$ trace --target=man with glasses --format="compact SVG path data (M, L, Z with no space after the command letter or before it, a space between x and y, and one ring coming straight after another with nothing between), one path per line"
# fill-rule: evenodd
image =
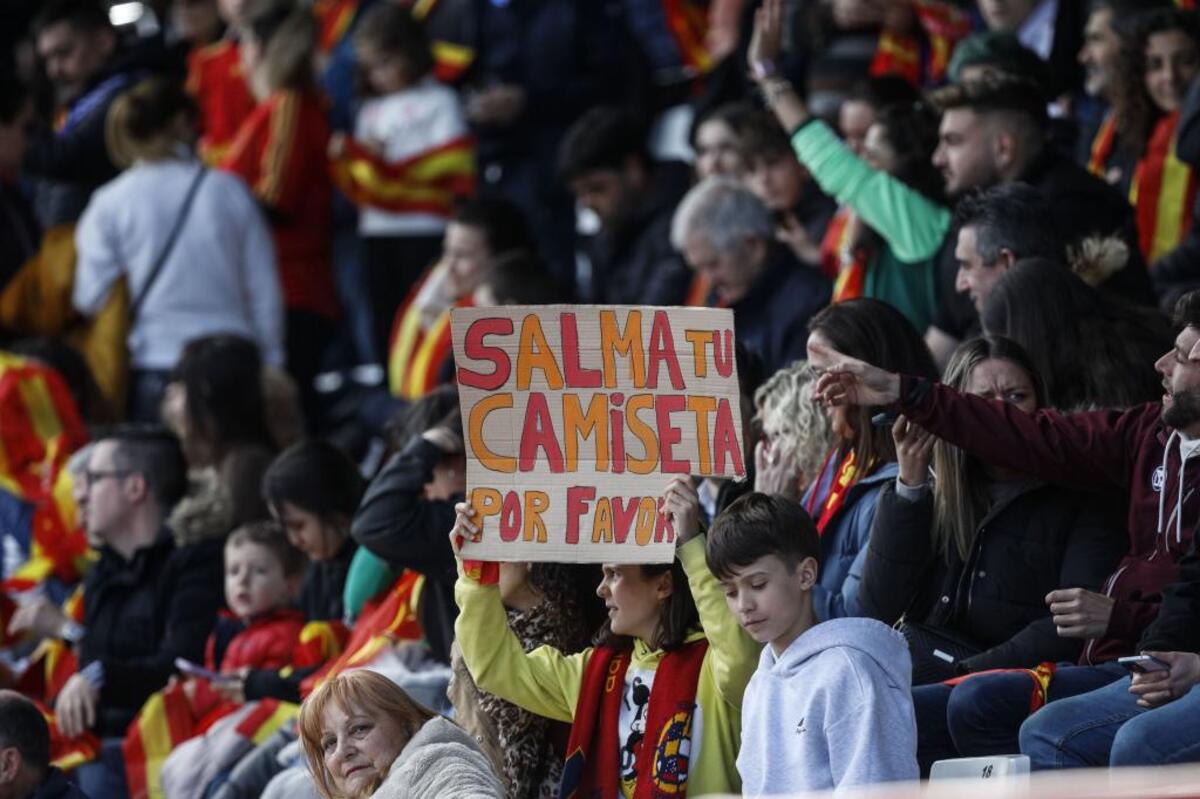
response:
M46 604L25 613L19 626L40 637L61 637L76 644L80 670L70 678L54 702L58 727L67 738L91 729L103 739L99 761L80 767L75 777L80 787L90 796L120 797L125 794L120 742L128 725L147 698L166 684L178 656L199 662L222 601L222 542L219 538L178 547L164 521L186 488L186 466L177 440L163 429L123 428L94 443L84 474L87 487L80 504L89 538L98 545L101 557L86 577L84 623L76 626Z

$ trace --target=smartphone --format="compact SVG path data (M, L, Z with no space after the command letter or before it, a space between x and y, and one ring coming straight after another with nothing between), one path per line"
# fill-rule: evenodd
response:
M871 418L871 422L874 427L893 427L899 416L899 412L890 410L875 414Z
M229 675L225 675L211 670L181 657L175 659L174 664L179 671L186 675L197 678L203 678L213 682L217 682L228 681L234 678Z
M1158 658L1144 654L1124 657L1118 659L1118 664L1131 671L1137 673L1144 673L1170 669L1170 664Z

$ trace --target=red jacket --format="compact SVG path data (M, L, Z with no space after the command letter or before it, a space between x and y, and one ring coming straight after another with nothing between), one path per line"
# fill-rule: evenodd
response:
M202 124L202 135L199 143L201 154L207 163L219 163L227 151L239 129L255 108L255 103L242 70L239 46L236 41L227 39L196 49L189 55L188 64L187 89L194 96L199 107Z
M1151 403L1122 411L1099 411L1066 415L1048 408L1029 415L1005 403L971 396L917 378L903 377L900 408L919 425L988 462L1073 488L1128 496L1128 527L1130 550L1104 585L1105 593L1117 600L1105 636L1088 642L1080 661L1087 665L1134 653L1140 636L1158 614L1163 588L1179 579L1179 562L1188 549L1200 516L1200 457L1181 472L1180 434L1161 421L1161 404Z
M206 642L205 667L223 673L232 673L242 668L278 670L292 664L293 656L299 645L300 633L305 624L305 617L299 610L283 609L246 623L227 611L222 611L215 629Z
M339 313L331 265L331 206L332 188L327 155L329 129L320 97L313 91L277 91L259 104L243 124L220 166L242 177L269 214L287 309L302 310L333 317Z

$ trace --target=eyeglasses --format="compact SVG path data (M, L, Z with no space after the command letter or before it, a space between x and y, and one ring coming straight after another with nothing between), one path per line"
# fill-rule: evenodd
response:
M130 470L84 470L84 476L88 485L93 485L106 478L114 478L121 479L132 473Z

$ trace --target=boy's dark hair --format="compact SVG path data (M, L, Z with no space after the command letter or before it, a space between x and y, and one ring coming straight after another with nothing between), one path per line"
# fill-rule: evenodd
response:
M303 573L308 564L308 560L304 553L290 543L286 533L280 524L274 521L259 521L243 525L234 530L226 540L226 549L249 543L261 546L269 550L282 566L285 577L296 577Z
M490 254L494 257L515 250L533 250L535 246L525 213L519 206L507 199L491 196L479 196L466 201L455 210L452 221L465 226L479 229L484 234Z
M480 285L489 288L497 305L545 305L566 302L566 294L540 258L528 251L511 251L493 259L485 274L480 280Z
M1029 184L1015 182L991 187L969 195L959 202L955 212L956 223L959 228L970 226L975 229L976 247L983 261L988 264L994 263L999 256L1001 249L1008 249L1019 259L1039 257L1063 263L1065 256L1065 245L1055 225L1053 210L1044 193Z
M819 539L812 519L797 502L782 496L753 492L738 499L715 518L707 538L706 559L710 572L719 579L730 579L735 569L750 565L760 558L770 555L778 556L791 572L805 558L819 559Z
M786 156L794 159L795 155L789 137L772 114L764 112L758 112L748 120L738 142L739 151L746 164L753 165L763 160L773 160Z
M47 723L43 715L31 701L15 691L4 690L0 692L0 748L16 748L23 762L34 773L43 774L48 770L50 762L50 735Z
M35 37L49 28L64 22L70 24L77 32L88 33L113 30L111 22L106 9L106 5L94 0L49 0L34 18L31 27Z
M614 107L600 106L591 109L576 121L567 132L558 150L558 173L563 182L570 182L587 173L599 171L620 171L631 157L647 165L651 162L645 145L646 129L631 113Z
M357 467L344 452L326 441L313 439L297 443L286 449L271 463L263 477L262 494L267 504L278 514L283 503L287 502L316 515L325 523L348 523L353 517L365 490L365 482Z
M187 467L179 441L169 430L159 425L124 424L116 426L105 432L98 440L110 440L115 442L114 467L142 475L150 492L158 504L164 518L185 494L187 487Z
M1022 125L1029 128L1029 132L1041 136L1048 123L1045 97L1040 87L1029 79L997 72L990 72L937 90L929 95L930 102L941 113L956 109L968 109L982 114L991 113L1015 114L1022 118Z
M410 70L409 79L416 80L426 75L434 68L434 60L428 39L421 23L407 10L394 3L379 3L369 8L356 26L353 38L354 48L373 47L384 53L400 55L408 64Z

